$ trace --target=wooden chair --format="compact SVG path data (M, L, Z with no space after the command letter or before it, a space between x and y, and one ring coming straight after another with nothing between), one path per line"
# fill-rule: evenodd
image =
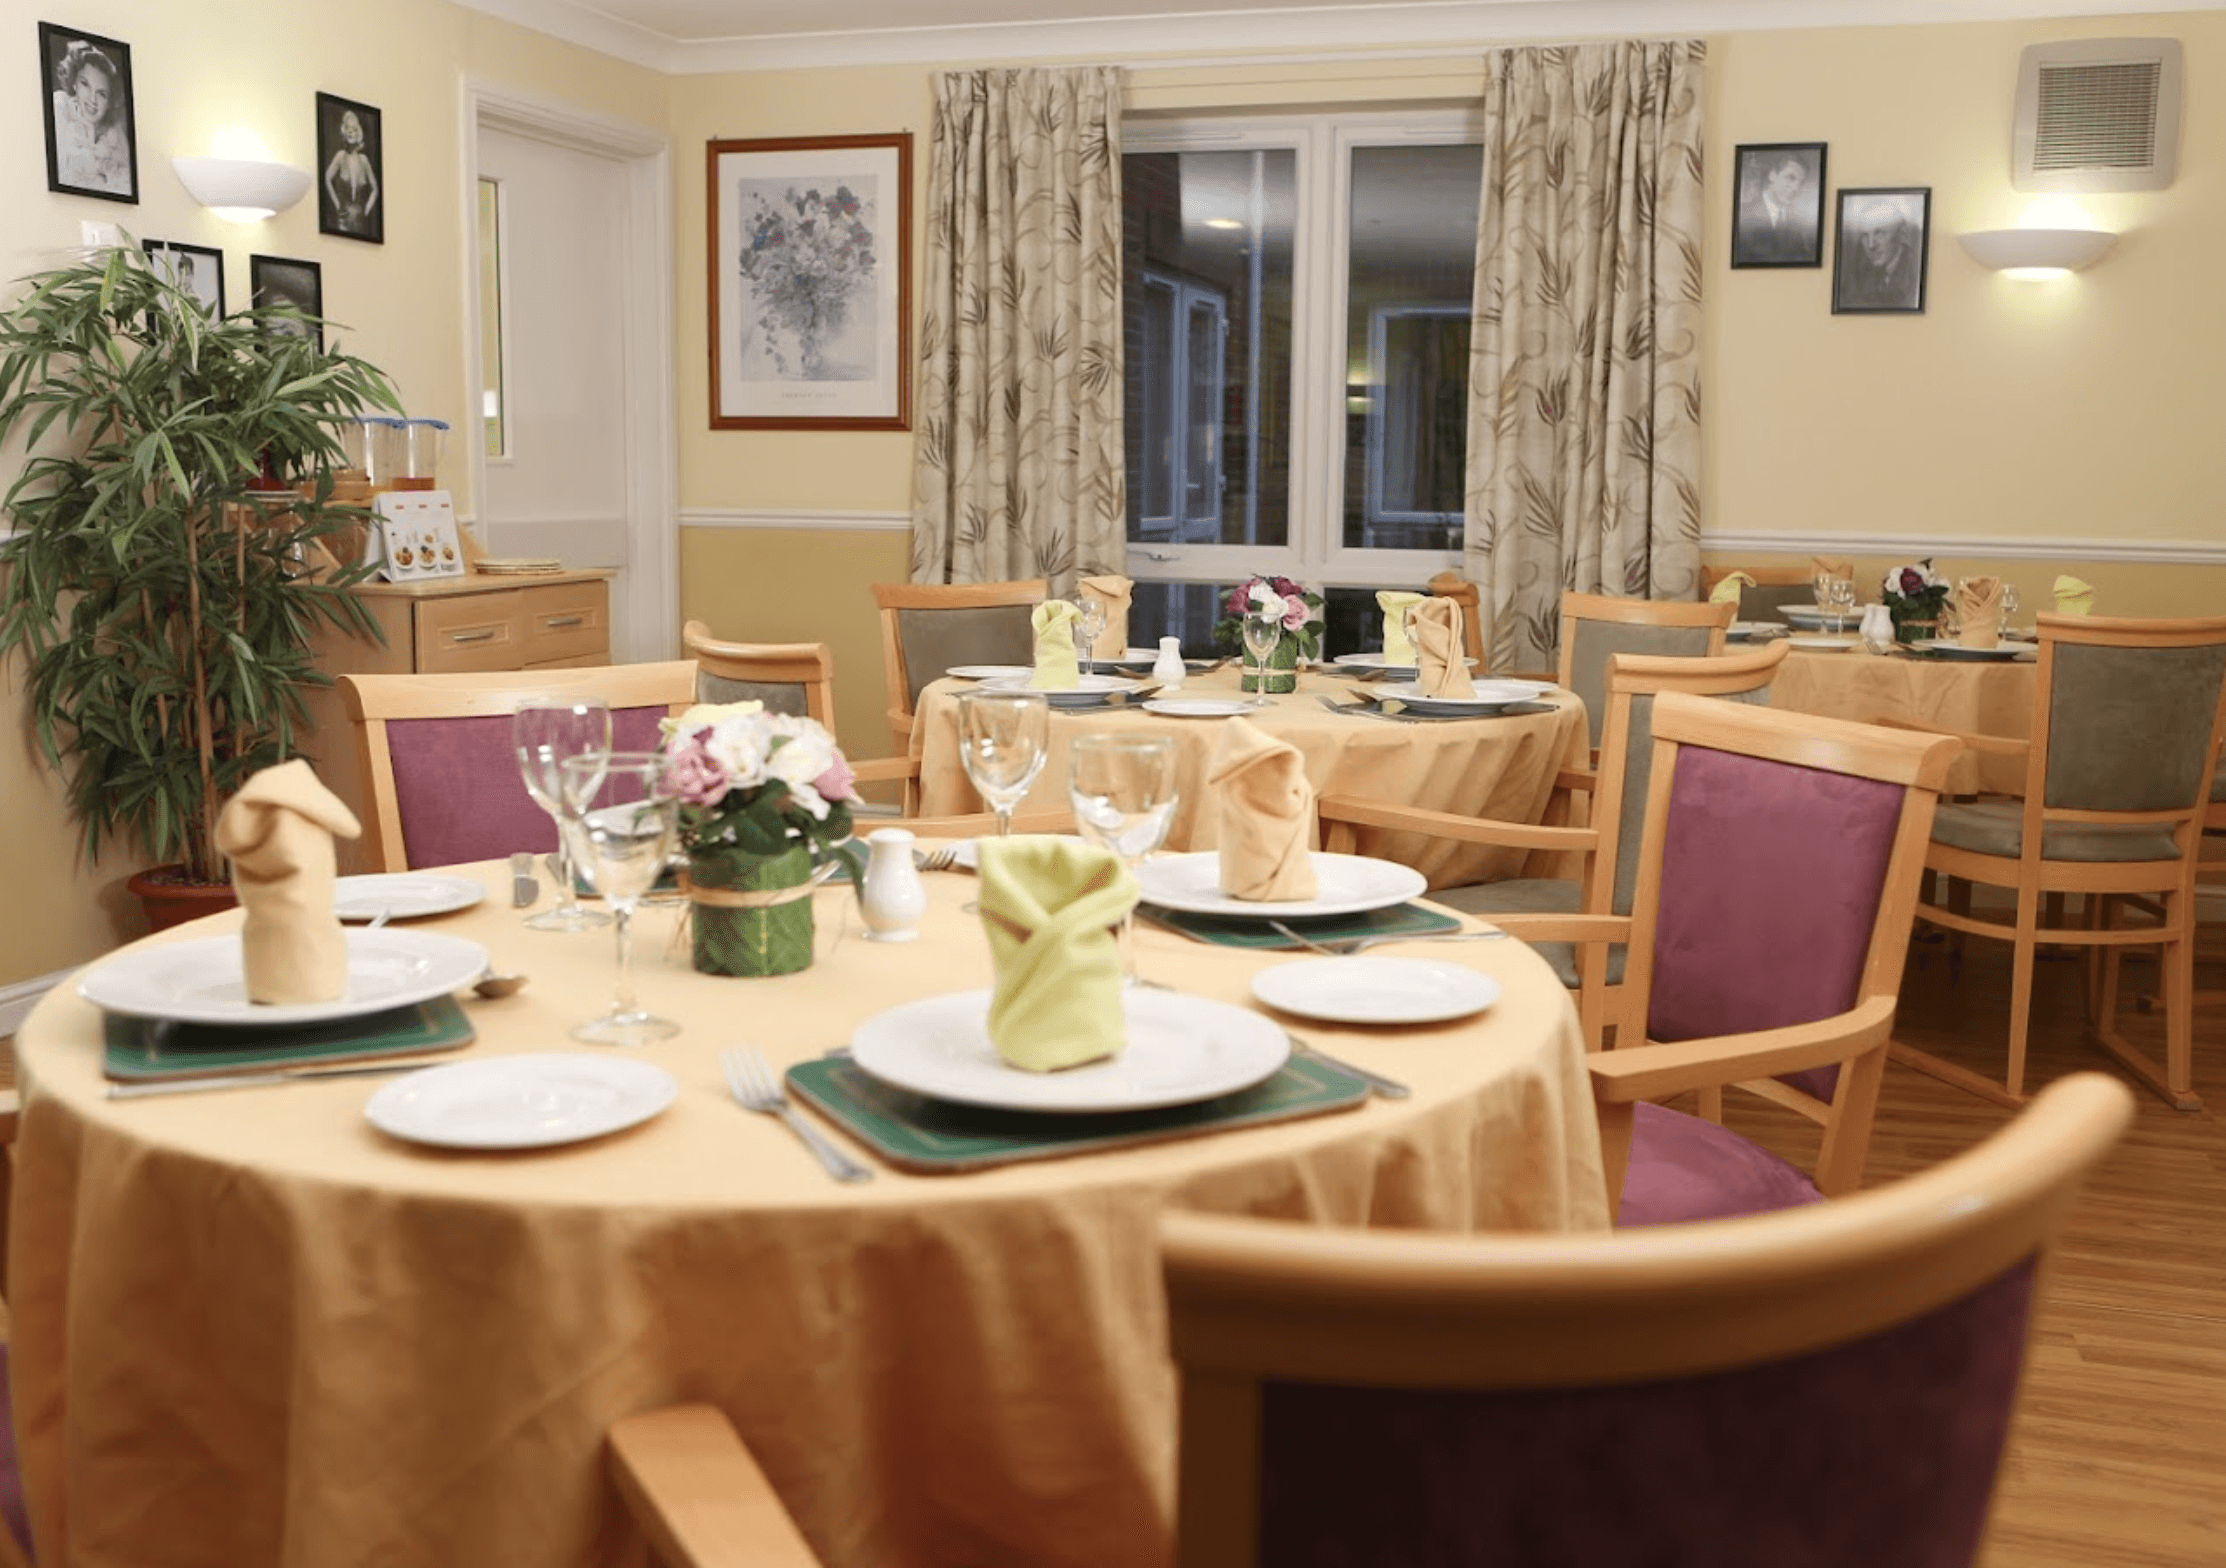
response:
M1920 905L1917 918L1953 931L2011 941L2013 950L2006 1071L2000 1083L1915 1048L1896 1046L1896 1058L1993 1101L2022 1104L2036 949L2042 945L2159 947L2167 1052L2161 1068L2114 1028L2115 962L2105 960L2104 999L2091 1010L2098 1044L2179 1109L2200 1108L2192 1086L2193 975L2197 865L2226 712L2226 617L2172 621L2039 615L2039 663L2029 740L1962 735L1971 747L2026 760L2024 798L1944 805L1935 824L1928 868L1951 880L2011 890L2016 910L2008 923L1972 915L1959 891L1948 906ZM2107 914L2119 899L2141 897L2157 911L2157 923L2128 928L2107 917L2078 926L2041 924L2045 901L2072 892Z
M1478 674L1485 673L1487 658L1479 589L1475 583L1452 571L1435 574L1426 585L1429 595L1453 599L1461 606L1466 651Z
M1577 694L1586 704L1591 765L1596 767L1604 720L1606 667L1610 656L1621 653L1674 657L1721 656L1736 606L1641 600L1566 592L1561 601L1559 685Z
M1359 827L1419 833L1464 842L1564 853L1575 858L1575 878L1521 878L1432 891L1433 900L1490 919L1520 938L1528 916L1582 913L1627 916L1632 912L1653 757L1651 719L1654 698L1670 690L1751 703L1767 703L1770 684L1789 652L1782 642L1712 657L1693 658L1614 654L1608 658L1602 746L1589 827L1538 826L1464 817L1348 796L1325 796L1316 801L1323 847L1334 854L1354 851ZM1539 942L1536 949L1578 995L1587 1041L1597 1050L1621 1017L1626 953L1621 945L1577 947L1565 942Z
M1633 1560L1706 1561L1721 1568L1867 1568L1882 1563L1969 1564L1978 1550L2024 1359L2035 1276L2084 1178L2126 1127L2131 1099L2121 1085L2088 1073L2056 1085L2001 1134L1922 1175L1845 1201L1729 1223L1615 1235L1433 1235L1169 1212L1159 1223L1172 1352L1180 1375L1177 1547L1181 1568L1239 1568L1287 1562L1586 1564ZM609 1429L609 1462L625 1505L665 1568L816 1568L817 1559L723 1411L698 1403L629 1415Z
M833 654L827 643L744 644L715 638L703 622L691 620L683 628L683 650L698 665L697 700L713 704L752 700L764 702L768 711L810 717L832 732L836 725L833 695ZM900 783L903 787L901 810L909 814L917 802L918 764L902 754L891 758L852 760L853 773L860 783Z
M1755 581L1742 587L1735 619L1741 621L1785 623L1779 612L1784 605L1814 603L1814 571L1808 567L1769 567L1749 566L1702 567L1701 598L1707 600L1723 580L1735 571L1743 571Z
M527 795L511 738L511 715L523 700L599 696L611 708L613 748L642 751L660 746L660 721L695 702L697 665L685 660L644 664L459 674L347 674L336 678L343 705L355 729L360 769L369 789L364 825L367 862L384 872L486 859L519 851L543 852L557 847L554 821Z
M895 752L910 753L912 722L921 692L951 667L972 663L1029 664L1033 659L1032 609L1048 595L1048 581L1040 579L970 584L874 584L871 588L879 610L889 706L888 716Z

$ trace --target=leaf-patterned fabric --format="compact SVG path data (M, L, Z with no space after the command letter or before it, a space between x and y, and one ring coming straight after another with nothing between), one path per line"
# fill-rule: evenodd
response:
M1077 575L1120 571L1125 560L1119 71L1112 67L975 71L942 75L933 127L913 510L912 579L917 582L980 582L1045 577L1054 597L1072 593Z
M1649 598L1696 598L1699 563L1700 384L1703 42L1632 42L1494 51L1486 59L1484 162L1471 353L1465 557L1489 621L1490 669L1552 669L1556 662L1559 598L1565 590Z

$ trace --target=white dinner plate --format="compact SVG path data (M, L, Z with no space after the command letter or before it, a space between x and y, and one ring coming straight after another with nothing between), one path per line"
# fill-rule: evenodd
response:
M1135 692L1144 683L1120 677L1092 674L1081 674L1077 688L1044 690L1040 692L1053 707L1069 708L1104 706L1114 695ZM1029 681L1034 677L1032 669L1019 675L987 679L982 682L983 689L1006 691L1030 690Z
M641 1123L665 1110L677 1096L678 1084L668 1072L648 1062L605 1054L541 1053L463 1061L422 1069L382 1087L365 1104L365 1118L380 1130L398 1139L445 1148L494 1150L539 1148L599 1137Z
M1778 612L1793 626L1806 630L1820 630L1837 624L1850 628L1859 624L1863 607L1858 605L1844 612L1836 612L1811 604L1779 605Z
M241 938L234 935L164 945L120 954L93 967L78 982L78 995L109 1012L203 1024L268 1025L318 1022L359 1016L423 1001L472 983L487 970L488 952L477 942L432 933L384 928L345 930L347 954L346 990L339 1000L318 1003L252 1004L246 997Z
M1393 1024L1444 1021L1468 1016L1492 1005L1502 992L1497 980L1459 965L1410 958L1351 956L1298 960L1257 971L1250 984L1253 995L1265 1004L1295 1015L1334 1023Z
M1260 1014L1232 1004L1155 989L1129 987L1122 992L1128 1044L1112 1059L1044 1074L1015 1068L998 1055L987 1034L989 990L966 991L904 1004L864 1020L852 1034L852 1056L857 1066L879 1080L931 1098L966 1104L1051 1113L1104 1113L1192 1103L1247 1088L1273 1074L1289 1056L1288 1038L1281 1026Z
M1020 665L970 664L950 667L944 672L947 676L965 679L986 681L1016 677L1026 679L1033 675L1033 666Z
M1219 852L1211 851L1150 857L1134 868L1142 901L1178 911L1266 920L1356 913L1396 905L1424 893L1427 879L1412 868L1371 857L1314 852L1309 856L1317 883L1317 896L1307 900L1261 901L1236 899L1221 891Z
M1479 679L1471 681L1472 695L1432 696L1424 693L1417 682L1389 683L1374 687L1373 695L1383 699L1396 700L1420 711L1461 712L1486 712L1500 707L1537 700L1555 689L1548 683L1511 679Z
M1361 671L1379 672L1388 677L1413 677L1419 672L1413 661L1387 663L1383 651L1371 651L1336 656L1331 663L1338 667ZM1472 656L1465 660L1468 668L1475 669L1482 662Z
M1727 640L1745 641L1760 638L1766 639L1785 631L1783 623L1769 622L1734 621L1727 630Z
M1859 639L1853 636L1798 634L1789 635L1785 640L1788 646L1795 649L1824 652L1844 652L1859 646Z
M440 914L471 907L484 899L485 891L481 883L462 877L421 873L390 873L347 876L336 880L334 911L342 921L371 920L385 912L391 920L404 920Z
M2031 644L1999 645L1992 648L1969 648L1952 639L1935 639L1909 645L1911 653L1943 660L1961 662L2004 662L2037 660L2038 647Z
M1267 706L1265 702L1238 698L1175 698L1148 698L1141 706L1147 711L1165 716L1184 718L1220 718L1244 714Z
M1131 648L1120 658L1099 658L1089 661L1099 669L1112 668L1131 675L1146 676L1151 674L1157 663L1157 650ZM1210 669L1219 661L1212 659L1187 658L1182 661L1186 674L1202 673Z

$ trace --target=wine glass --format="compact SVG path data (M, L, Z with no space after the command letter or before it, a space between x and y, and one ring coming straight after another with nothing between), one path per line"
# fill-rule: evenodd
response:
M1251 658L1255 674L1255 690L1264 694L1268 687L1268 660L1282 636L1282 624L1279 618L1263 615L1248 607L1242 623L1242 634L1245 647Z
M656 752L617 752L568 758L561 766L564 835L584 872L611 909L616 931L617 971L613 1002L605 1013L571 1029L572 1037L590 1042L626 1046L647 1044L676 1034L680 1025L639 1008L634 995L630 921L637 902L650 890L671 859L677 834L678 799L666 781L666 757Z
M582 907L575 894L575 871L569 843L562 831L561 765L569 759L609 752L612 724L606 702L597 696L568 699L529 700L520 704L513 718L513 739L526 789L533 800L559 824L558 871L558 906L528 918L524 925L535 930L572 931L591 929L611 923L608 915Z
M1092 595L1084 594L1074 600L1079 614L1075 626L1078 662L1084 673L1094 673L1094 646L1097 638L1105 629L1107 622L1107 607L1104 601Z
M1087 840L1115 852L1131 870L1164 841L1179 803L1175 740L1163 735L1095 734L1077 737L1071 751L1070 797L1077 826ZM1133 947L1133 908L1123 915L1120 939L1125 977L1133 986L1138 980Z
M1042 693L1033 691L976 689L957 696L960 760L971 783L996 814L999 838L1010 836L1012 813L1043 769L1047 756L1049 703Z
M1856 597L1855 587L1852 578L1836 575L1827 575L1816 579L1819 607L1832 612L1834 632L1844 630L1846 618L1853 610Z
M2006 630L2012 627L2020 605L2018 592L2014 582L2007 578L2003 578L2001 584L2001 625Z

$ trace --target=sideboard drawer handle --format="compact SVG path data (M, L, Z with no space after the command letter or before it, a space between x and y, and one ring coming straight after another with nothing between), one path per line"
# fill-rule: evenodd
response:
M543 625L550 629L556 629L576 627L584 624L586 617L576 614L568 616L556 617L543 617Z
M448 633L448 640L454 643L473 643L493 640L497 635L497 628L486 628L473 631L458 631Z

